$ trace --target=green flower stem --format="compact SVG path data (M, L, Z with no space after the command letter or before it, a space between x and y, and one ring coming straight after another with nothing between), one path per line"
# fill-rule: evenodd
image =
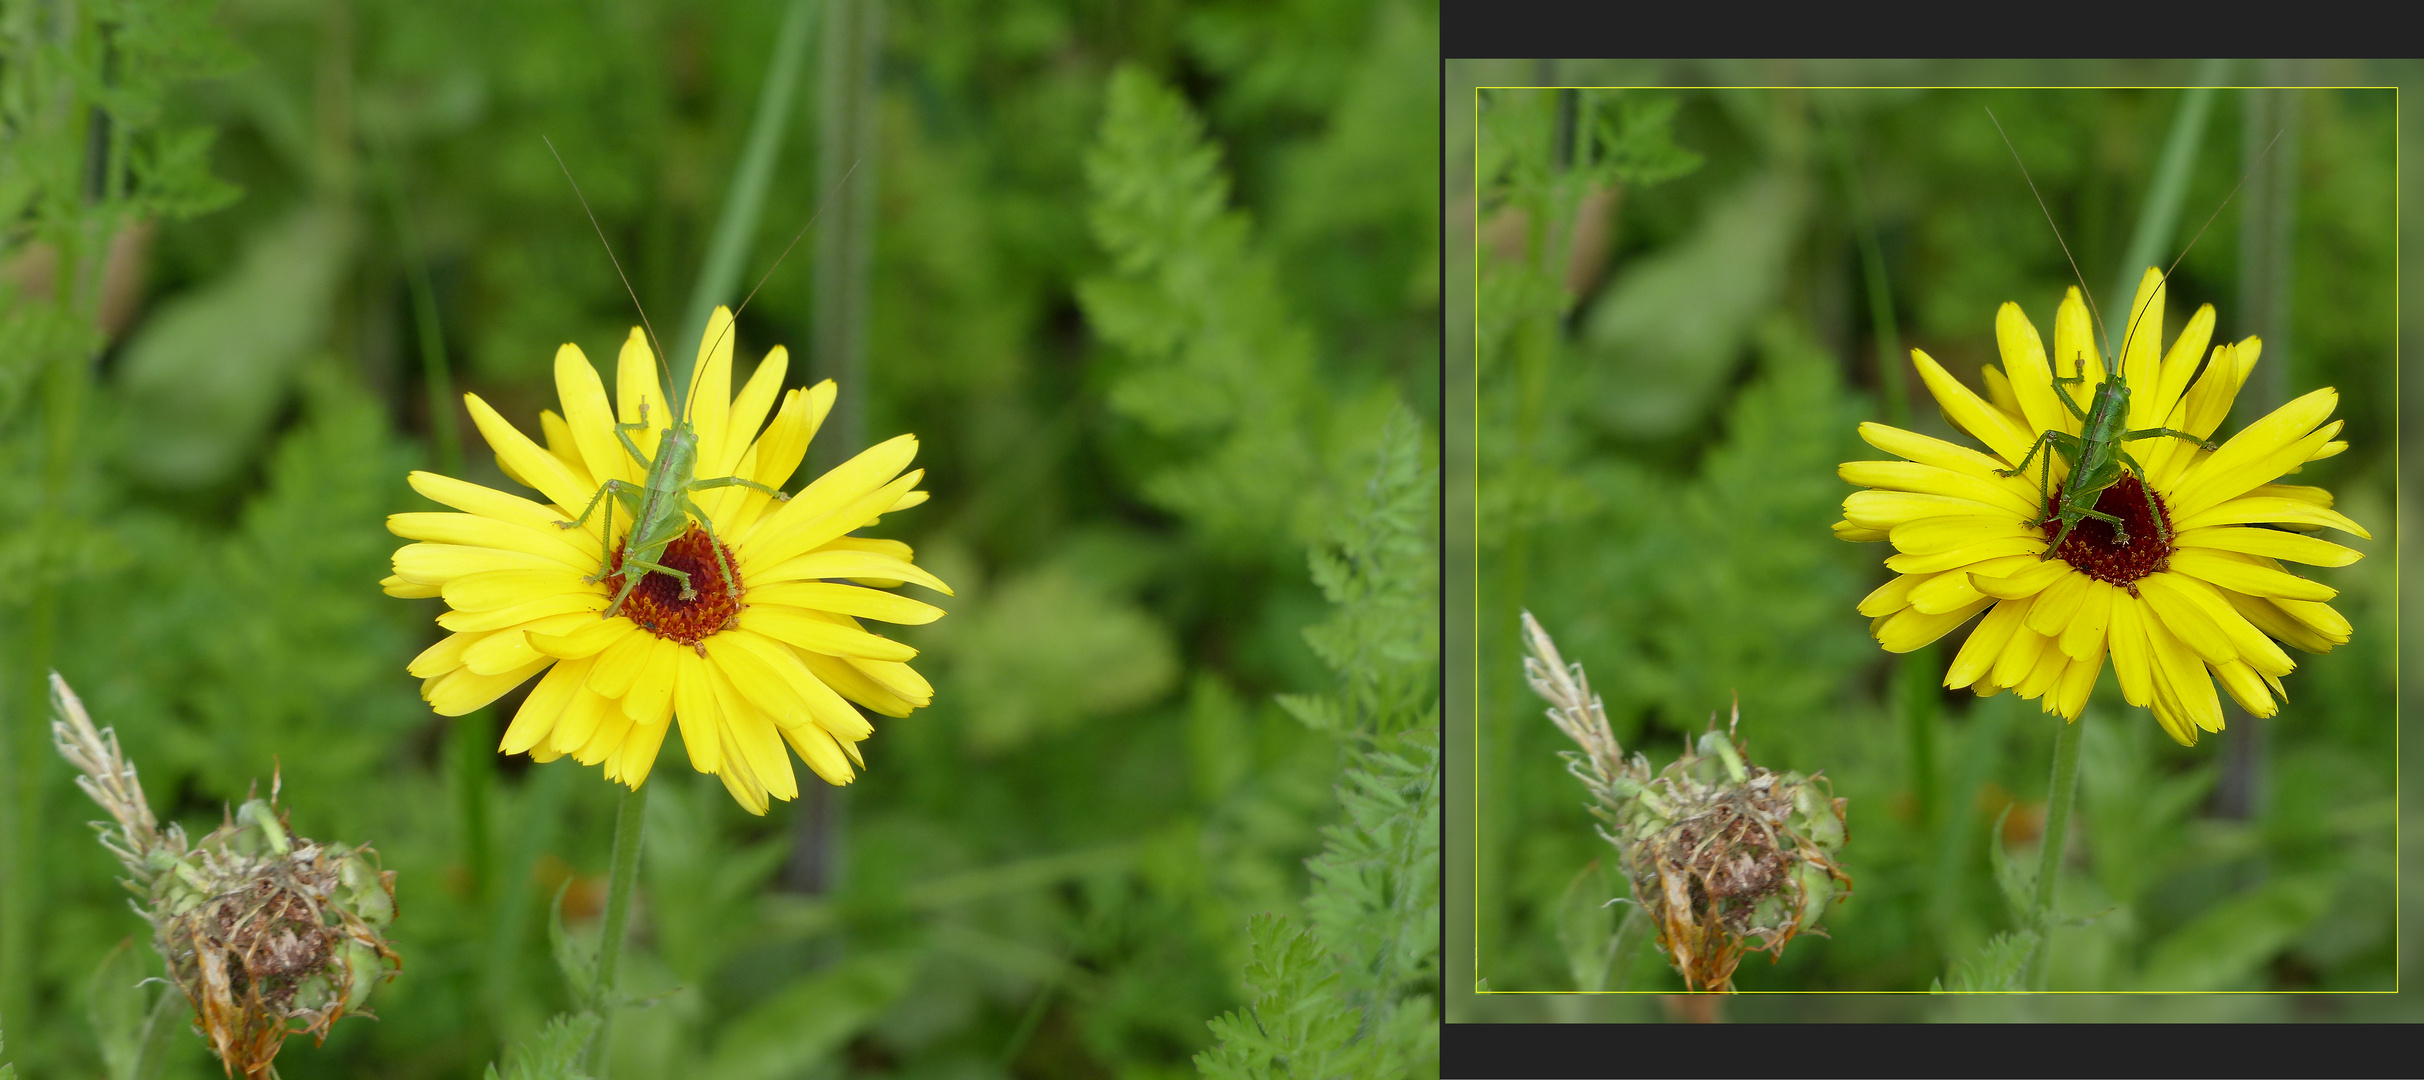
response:
M2052 781L2033 905L2032 920L2039 938L2030 961L2027 985L2033 990L2043 990L2056 887L2065 852L2071 809L2075 792L2084 720L2064 723L2059 731L2055 746Z
M715 305L741 303L737 292L750 239L754 237L800 80L807 45L814 24L812 0L791 0L777 36L775 51L761 88L741 158L713 232L701 274L695 283L679 337L667 344L677 388L687 386L696 342L700 341Z
M2229 74L2228 60L2207 60L2194 75L2197 85L2183 91L2162 151L2150 189L2130 239L2111 302L2120 306L2121 316L2125 320L2140 279L2148 265L2155 265L2165 245L2175 242L2183 200L2211 113L2214 86ZM2106 333L2114 337L2105 347L2118 354L2127 329L2107 324Z
M645 786L623 792L618 809L607 900L591 1002L601 1021L587 1053L590 1074L602 1078L606 1076L607 1048L611 1040L611 1023L615 1005L613 997L621 948L628 921L639 861L646 799Z

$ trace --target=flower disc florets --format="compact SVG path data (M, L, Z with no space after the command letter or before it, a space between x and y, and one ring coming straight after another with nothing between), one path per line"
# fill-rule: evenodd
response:
M2113 525L2094 518L2081 519L2053 552L2054 556L2098 581L2129 589L2136 596L2135 581L2166 568L2173 549L2169 522L2158 496L2151 496L2136 478L2125 474L2120 481L2100 492L2095 510L2121 519L2125 523L2118 536ZM2049 544L2061 533L2058 486L2056 496L2047 500L2048 510L2043 530ZM2118 541L2125 534L2128 544Z
M724 569L736 560L728 547L722 549L723 561L719 564L716 542L694 524L685 533L667 545L658 560L661 565L687 574L691 597L683 598L683 582L664 573L647 572L626 597L621 614L658 637L690 646L704 657L703 638L731 627L742 606L737 593L726 582ZM602 582L610 594L619 593L624 583L623 564L625 543L618 541L610 564L613 570Z

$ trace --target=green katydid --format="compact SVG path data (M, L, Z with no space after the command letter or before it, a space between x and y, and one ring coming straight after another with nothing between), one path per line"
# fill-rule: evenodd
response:
M2140 464L2123 448L2126 442L2166 437L2183 439L2211 452L2216 444L2194 434L2163 426L2128 430L2130 391L2119 363L2108 364L2108 377L2093 390L2090 406L2083 410L2064 387L2085 382L2083 358L2076 358L2083 370L2065 377L2055 368L2056 399L2083 424L2077 435L2050 429L2041 433L2016 468L1994 470L2001 476L2025 475L2031 461L2043 456L2038 485L2050 505L2032 527L2059 520L2062 525L2039 558L2051 559L2080 521L2094 519L2111 525L2116 545L2131 544L2124 522L2117 516L2095 509L2101 493L2128 475L2137 479L2160 543L2170 543L2169 523ZM1989 108L1988 113L2005 140L2080 281L2082 294L2087 293L2085 282L2023 162ZM2057 453L2069 465L2069 476L2057 490L2049 476ZM2180 256L2186 253L2238 191L2236 185ZM2128 343L2146 309L2134 312L2119 355L2127 355ZM2167 268L2158 281L2167 281L2171 271Z
M583 580L593 584L619 574L623 580L611 603L601 612L602 619L617 616L636 585L650 573L662 573L678 581L683 601L698 598L688 572L661 563L666 547L687 533L693 520L705 531L728 596L740 593L724 547L709 517L692 499L692 493L737 485L787 502L790 496L771 486L739 476L696 478L700 437L691 422L689 404L698 382L694 374L691 387L662 433L651 458L631 437L650 428L647 401L640 402L638 422L616 424L616 438L645 472L639 484L607 478L576 519L555 522L561 530L582 526L603 505L607 514L602 528L600 568ZM548 147L558 160L632 299L660 364L666 356L636 296L571 174L550 141ZM814 213L734 313L725 320L722 333L728 334L751 298L816 219ZM614 507L620 503L631 520L618 569L612 545ZM721 343L721 333L714 341L701 343L700 363ZM856 163L836 184L847 183Z

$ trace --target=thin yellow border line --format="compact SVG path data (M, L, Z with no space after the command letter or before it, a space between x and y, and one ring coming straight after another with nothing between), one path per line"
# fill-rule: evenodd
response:
M1726 90L2114 90L2118 89L2345 90L2389 90L2393 95L2393 411L2392 629L2394 762L2403 760L2403 670L2398 666L2403 567L2400 524L2403 520L2403 416L2400 407L2401 292L2403 207L2400 180L2403 168L2402 103L2397 85L2215 86L2072 85L2056 86L1952 85L1934 86L1785 86L1496 85L1473 87L1472 234L1473 238L1473 425L1472 642L1473 819L1471 865L1473 876L1473 971L1476 987L1485 977L1481 971L1481 651L1482 595L1480 525L1481 508L1480 429L1481 306L1480 159L1483 134L1478 114L1482 90ZM1985 996L2086 995L2179 996L2289 995L2396 995L2403 972L2403 921L2395 915L2403 909L2403 793L2404 770L2394 764L2394 825L2393 988L2386 990L2258 990L2220 991L2124 990L2042 991L1829 990L1736 990L1738 995ZM1501 990L1471 990L1474 995L1632 996L1673 994L1674 990Z

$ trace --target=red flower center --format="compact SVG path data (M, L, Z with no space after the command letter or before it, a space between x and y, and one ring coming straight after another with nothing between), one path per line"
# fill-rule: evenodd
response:
M738 585L737 562L730 550L712 539L694 523L682 535L669 542L655 561L660 565L687 574L692 597L684 599L682 582L672 575L647 570L624 601L620 613L661 638L703 649L698 643L706 637L729 627L741 606L738 592L727 586L723 566L734 565L734 584ZM624 543L618 543L610 563L611 572L604 580L610 597L623 588ZM724 564L718 562L717 549L722 548Z
M2170 541L2170 524L2159 495L2152 495L2136 477L2125 473L2119 481L2099 492L2094 508L2123 522L2118 534L2111 522L2082 516L2053 554L2094 579L2135 591L2134 581L2166 568L2173 547ZM2041 529L2049 543L2063 530L2058 512L2060 487L2054 498L2048 498L2048 516Z

